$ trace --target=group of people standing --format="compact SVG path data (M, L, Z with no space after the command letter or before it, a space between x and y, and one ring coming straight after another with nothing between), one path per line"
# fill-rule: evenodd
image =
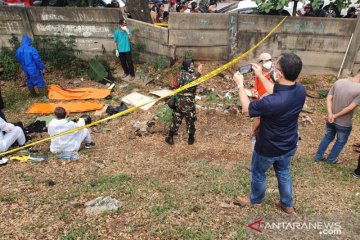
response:
M151 19L153 23L164 23L168 22L169 13L173 12L184 13L217 13L217 2L214 0L202 0L198 1L186 0L168 0L169 6L166 12L165 6L161 0L155 0L153 1L149 1L150 15Z
M255 75L255 82L253 92L254 100L250 100L244 88L244 77L240 72L236 72L233 77L238 89L243 113L254 118L252 135L256 140L252 155L250 170L251 174L251 191L249 196L239 196L234 200L234 204L242 206L261 206L264 197L266 188L266 173L270 168L274 169L277 177L280 196L280 200L274 204L288 214L293 213L292 183L290 171L291 158L296 154L299 139L298 128L298 117L305 103L306 93L304 86L296 81L302 69L302 60L295 54L282 54L277 61L273 62L270 53L262 53L259 57L259 62L252 64L252 69ZM355 108L360 105L360 70L351 77L339 80L331 87L326 101L328 114L326 120L326 132L314 157L316 162L325 161L330 164L339 164L338 156L346 144L352 129L352 119ZM165 139L166 144L174 145L174 138L184 117L185 119L189 136L188 141L189 146L194 143L196 114L195 109L195 98L196 88L192 87L176 95L172 122L168 135ZM196 69L191 58L183 61L181 69L174 87L182 87L198 78L202 71L202 64ZM327 147L336 137L335 143L326 160L324 154ZM360 155L358 165L354 173L354 177L360 178Z

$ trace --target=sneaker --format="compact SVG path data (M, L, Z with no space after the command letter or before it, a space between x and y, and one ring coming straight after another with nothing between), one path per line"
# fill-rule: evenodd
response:
M85 143L85 148L88 149L89 149L95 146L95 143L93 142L89 143Z
M129 80L132 81L136 80L135 79L135 76L131 76Z
M353 174L353 177L360 179L360 174L356 172L356 169Z

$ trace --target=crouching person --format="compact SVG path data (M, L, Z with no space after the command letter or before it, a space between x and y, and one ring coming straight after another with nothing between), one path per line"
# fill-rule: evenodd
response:
M0 152L4 152L8 150L10 146L16 142L17 140L17 142L20 146L25 144L26 140L25 135L22 129L21 128L10 123L7 123L4 119L0 118Z
M79 151L82 142L85 141L85 148L90 148L95 145L91 138L89 130L85 128L72 133L71 133L52 139L51 140L50 150L52 153L69 152L75 152ZM48 130L49 135L53 136L66 131L79 127L85 126L85 121L82 117L76 122L66 120L66 110L62 107L57 107L54 112L55 118L49 123Z

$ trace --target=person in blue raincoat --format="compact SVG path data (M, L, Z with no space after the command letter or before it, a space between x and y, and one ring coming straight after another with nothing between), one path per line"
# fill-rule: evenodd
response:
M32 41L29 36L25 34L22 38L21 46L17 49L16 54L16 58L19 62L23 70L26 77L27 82L27 86L32 96L35 97L38 95L35 89L36 87L41 95L46 95L46 85L42 75L45 71L45 67L38 52L32 45Z

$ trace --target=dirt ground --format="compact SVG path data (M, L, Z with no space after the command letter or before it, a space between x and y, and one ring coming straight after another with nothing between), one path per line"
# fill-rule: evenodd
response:
M278 210L272 203L279 198L276 177L273 171L269 171L267 179L267 190L264 203L260 208L241 208L233 205L232 200L239 195L248 195L250 187L248 167L251 157L249 134L253 121L238 111L236 96L229 100L223 100L222 94L234 90L234 83L227 78L233 73L228 71L199 86L198 116L196 138L196 143L191 146L187 145L187 133L183 123L172 147L163 142L166 135L166 126L157 120L151 134L137 136L132 126L135 121L147 121L153 119L159 107L163 106L165 102L159 102L148 111L138 110L130 114L102 124L91 132L96 145L93 149L80 150L80 159L76 161L58 159L52 155L44 163L12 162L0 168L1 183L0 190L0 239L241 239L359 239L360 227L360 181L351 176L356 167L358 155L353 150L352 145L360 140L360 113L356 111L353 129L349 142L340 157L342 164L331 166L325 163L314 163L313 157L324 131L326 108L324 98L307 98L307 112L299 120L301 141L292 165L294 203L296 214L289 216ZM30 104L37 101L45 102L49 99L30 99L22 79L2 82L2 92L8 106L5 113L11 123L20 120L28 124L35 120L35 116L24 114ZM135 89L145 95L152 89L171 84L173 73L172 69L164 71L164 78L146 86L134 82L121 89L118 83L112 94L112 99L103 101L111 105L119 104L121 98ZM123 206L118 212L106 212L92 217L85 214L85 203L99 196L110 196L122 202ZM302 76L300 80L314 97L322 96L336 79L332 76ZM56 83L69 88L92 86L102 88L106 87L84 77L84 81L73 82L80 79L65 79L60 72L50 72L45 75L48 84ZM321 224L339 223L341 232L320 234L322 228L307 229L302 225L317 222ZM270 228L273 223L299 223L303 228ZM260 232L253 231L247 225L257 220L261 220ZM221 63L206 62L204 71L210 71ZM50 144L46 143L33 148L46 151ZM34 140L46 137L46 133L33 135ZM113 63L115 75L122 71ZM105 117L93 116L93 120ZM209 92L203 96L199 92Z

